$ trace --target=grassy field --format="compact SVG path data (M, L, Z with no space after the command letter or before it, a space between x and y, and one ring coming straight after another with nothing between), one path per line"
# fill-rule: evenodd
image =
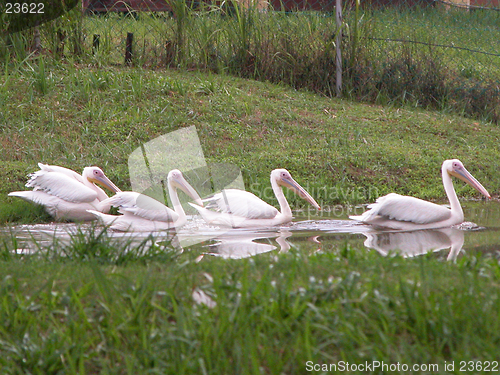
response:
M388 8L383 11L363 11L358 23L360 36L377 39L370 42L364 39L361 43L371 44L370 56L383 62L390 55L395 58L401 54L401 39L416 41L421 44L409 48L416 52L433 50L438 58L449 68L466 76L481 79L498 77L499 56L494 46L499 37L496 27L498 16L495 11L483 11L469 12L459 9L445 10L441 7L430 7L417 10L411 7L405 10ZM215 53L224 68L231 70L230 63L237 45L247 43L249 49L256 60L263 62L274 47L279 53L274 62L278 66L280 60L289 60L289 71L298 70L301 61L293 61L300 56L305 57L307 52L320 55L322 50L330 41L337 28L334 15L329 13L302 12L291 14L280 12L250 12L239 19L213 11L188 13L185 28L185 62L186 66L208 66L213 68ZM121 14L111 14L104 16L88 16L83 19L82 26L88 36L85 40L85 51L91 51L94 33L101 36L100 50L93 58L101 64L123 64L126 32L134 32L135 63L140 66L161 66L165 64L166 55L165 44L167 40L174 42L178 37L178 20L162 13L154 14L138 13L133 16L126 17ZM346 26L344 33L347 38L353 38L353 28L356 21L354 9L344 9ZM349 42L343 46L345 56L351 57ZM431 46L448 46L453 48L439 48Z
M499 294L500 268L496 253L469 252L454 264L432 254L414 259L382 257L357 245L325 246L319 251L306 242L281 255L274 252L243 260L228 260L200 255L195 249L179 254L169 243L137 246L111 246L104 232L75 236L69 245L60 245L36 255L16 254L16 238L2 236L0 244L0 366L2 374L284 374L325 373L319 365L385 365L394 367L353 373L410 373L403 364L421 374L478 373L479 366L497 370L500 359ZM365 104L322 96L284 86L207 73L94 66L33 60L17 67L7 66L0 79L0 136L1 152L0 223L5 224L50 221L40 208L6 197L8 191L24 189L27 174L37 169L37 161L81 170L84 166L98 164L114 182L124 190L130 187L127 163L129 154L143 143L180 128L195 124L207 162L230 162L241 168L246 183L261 195L272 168L286 167L321 205L365 203L391 191L439 200L444 196L439 170L443 159L458 157L496 198L500 186L498 152L500 129L495 125L441 112ZM460 182L455 185L461 198L477 197L476 193ZM301 201L289 195L293 208L299 208ZM453 362L455 371L444 368ZM398 362L400 370L391 371Z

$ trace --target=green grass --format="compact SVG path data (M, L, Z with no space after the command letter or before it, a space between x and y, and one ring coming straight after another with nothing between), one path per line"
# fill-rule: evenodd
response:
M445 65L457 71L462 71L465 75L465 69L476 78L493 77L498 77L498 66L499 56L492 56L487 54L499 55L491 42L495 37L494 25L498 23L498 14L494 11L478 11L468 12L461 10L446 10L438 7L425 9L419 12L410 10L405 11L390 9L383 12L372 12L369 17L365 17L372 30L370 37L411 40L423 43L418 49L425 50L430 48L424 44L448 46L451 48L437 49L440 53L440 58L445 60ZM372 45L380 47L379 55L382 59L390 47L399 43L385 43L381 41L376 41ZM473 53L469 50L484 52L488 54Z
M152 248L146 253L125 247L110 246L106 236L92 231L64 247L64 257L54 249L27 257L2 250L0 290L0 363L4 374L44 373L89 374L100 373L115 374L150 373L173 374L305 374L307 361L317 364L336 364L342 361L357 364L374 361L407 364L438 364L439 370L432 373L445 374L444 362L479 361L498 360L500 335L498 315L500 271L498 260L492 256L473 253L459 259L457 264L447 263L432 254L414 259L387 257L346 245L326 247L317 253L311 243L303 242L286 254L269 253L238 261L205 256L201 261L194 261L199 254L196 249L180 254L167 247ZM211 299L210 306L196 303L192 293L201 291ZM86 257L82 257L82 243L87 243Z
M275 52L274 64L279 65L280 60L289 60L289 71L296 70L301 62L293 60L306 51L320 53L336 30L335 17L327 13L303 12L288 14L281 12L240 12L239 16L229 17L215 7L211 10L192 12L185 10L183 14L188 21L181 26L184 37L184 61L175 61L182 64L217 68L209 54L216 54L225 68L231 70L230 61L239 56L232 56L241 49L250 51L258 63L266 64L267 54ZM478 78L497 78L499 56L482 55L460 50L462 48L496 54L495 42L499 37L496 27L498 16L494 11L481 11L445 10L440 7L421 8L387 8L382 11L363 9L360 22L363 37L387 39L406 39L423 43L418 49L429 51L429 46L424 44L452 46L457 48L438 48L447 65L459 71L466 70ZM84 18L83 27L89 35L101 34L101 51L94 58L101 63L123 64L126 32L134 32L135 39L136 63L142 66L153 66L164 65L165 52L164 45L167 40L178 41L179 21L166 14L139 13L134 17L111 13L105 16L89 16ZM400 43L377 40L371 43L373 56L383 60L387 58L388 52L399 54ZM344 9L346 26L344 33L349 36L356 21L353 9ZM85 42L85 50L90 52L93 39L89 36ZM348 57L350 51L343 51ZM269 70L273 67L266 65Z

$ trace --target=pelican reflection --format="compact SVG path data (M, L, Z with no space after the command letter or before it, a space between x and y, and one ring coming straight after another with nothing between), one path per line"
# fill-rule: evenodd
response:
M280 230L277 232L240 232L235 236L222 236L216 239L216 243L209 245L210 250L204 254L221 257L227 259L241 259L269 252L278 249L279 245L279 252L286 252L290 249L290 245L286 239L293 234L287 230ZM256 240L263 240L261 239L268 240L267 243L256 242ZM272 238L278 246L276 246L271 242Z
M372 232L362 233L367 237L364 243L366 247L377 250L381 255L386 256L391 253L397 253L404 257L413 257L425 254L429 252L436 252L445 249L450 248L447 260L455 260L462 248L464 241L464 234L462 230L451 228L443 228L441 229L434 229L404 232Z

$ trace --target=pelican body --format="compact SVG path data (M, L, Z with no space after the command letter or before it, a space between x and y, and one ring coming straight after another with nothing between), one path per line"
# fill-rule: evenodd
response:
M95 184L99 184L114 192L119 192L120 190L104 173L99 167L85 167L81 175L71 169L38 163L40 170L30 174L26 187L30 187L34 189L30 191L17 191L9 193L8 196L14 196L44 206L47 212L57 220L84 221L95 219L94 215L88 213L87 210L91 209L103 212L109 212L110 206L102 202L108 197L102 188Z
M226 226L235 228L256 227L280 225L292 221L293 217L292 212L283 192L282 187L286 187L293 191L312 205L319 211L320 207L312 197L295 181L286 169L276 169L271 172L270 180L273 191L279 203L280 207L279 211L253 194L249 192L237 189L226 189L205 200L208 203L206 208L191 204L201 215L206 222L210 224ZM216 212L207 208L215 208Z
M359 216L350 216L351 219L375 226L401 230L432 229L450 227L464 222L464 214L454 189L451 177L454 176L464 181L473 187L486 197L491 199L490 195L482 185L466 170L461 161L457 159L451 160L445 160L442 165L442 179L445 191L450 203L450 208L439 205L413 197L403 196L394 193L378 198L375 203L368 206L369 209Z
M186 224L187 217L178 197L177 189L180 189L190 197L198 204L203 205L201 198L191 185L186 181L180 170L175 169L170 171L167 177L167 185L170 199L173 205L173 210L151 197L135 192L120 192L102 202L118 208L121 215L110 215L90 209L89 213L96 216L100 221L111 229L119 231L151 232L178 228Z

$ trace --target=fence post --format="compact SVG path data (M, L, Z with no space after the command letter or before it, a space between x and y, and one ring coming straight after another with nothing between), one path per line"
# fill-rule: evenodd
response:
M34 28L34 34L32 46L31 51L38 55L40 52L42 47L41 44L40 32L39 30L38 23Z
M168 68L173 63L175 55L175 47L173 42L169 40L167 40L165 44L166 67L167 66Z
M92 51L94 55L98 50L100 45L100 34L94 34L93 36Z
M341 96L342 88L342 59L341 52L342 30L342 7L341 0L336 0L336 24L337 28L336 45L336 96L339 97Z
M64 31L58 30L56 33L58 41L57 42L56 50L56 54L58 57L62 57L64 53L64 48L65 44L66 34Z
M132 62L133 50L132 51L133 39L133 33L128 32L127 35L126 43L125 60L125 65L130 66Z

